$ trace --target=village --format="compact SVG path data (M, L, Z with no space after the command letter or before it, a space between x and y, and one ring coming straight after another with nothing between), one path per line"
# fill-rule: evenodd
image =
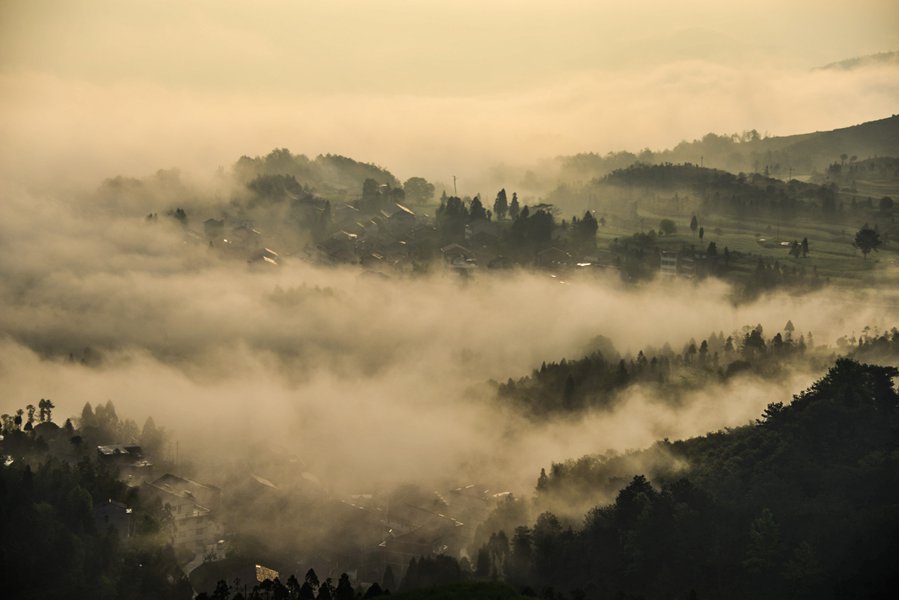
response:
M532 268L557 276L570 277L574 274L614 275L629 281L647 277L646 270L688 278L708 273L714 268L705 249L679 243L675 250L669 243L663 251L658 248L664 234L651 231L646 239L613 239L609 245L596 242L599 228L613 226L616 232L640 227L641 221L612 215L598 217L588 210L582 219L556 221L558 209L544 202L518 209L517 198L513 199L516 210L497 213L484 209L479 196L462 199L444 196L435 216L430 215L434 205L410 206L393 200L390 187L384 184L374 201L343 202L332 208L330 201L284 192L280 202L290 205L286 222L269 222L267 228L244 216L207 217L202 223L202 231L186 228L185 238L196 245L203 244L223 257L244 261L252 267L271 268L296 260L323 266L354 266L369 275L384 277L423 274L440 269L463 276ZM308 232L298 244L297 230Z
M118 498L91 499L91 519L97 534L115 536L121 549L146 544L147 536L173 548L177 563L196 591L212 589L218 580L239 581L249 588L259 583L313 570L324 580L346 574L355 588L366 589L376 582L399 582L412 558L445 555L464 556L475 535L475 529L497 506L510 498L509 492L489 490L485 485L468 484L441 491L428 491L411 485L377 492L333 493L319 477L306 470L301 458L261 449L253 461L219 474L218 486L186 476L197 471L197 466L180 460L176 444L169 443L150 418L141 431L129 419L119 420L110 401L95 410L86 405L81 418L68 418L62 427L52 420L53 401L41 399L39 420L31 405L13 415L3 414L0 453L4 467L58 462L83 471L86 465L115 477L124 487Z

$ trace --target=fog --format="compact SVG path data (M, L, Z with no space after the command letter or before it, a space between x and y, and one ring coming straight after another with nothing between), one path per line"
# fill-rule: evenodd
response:
M566 154L668 148L710 132L786 135L847 126L892 115L899 99L899 61L874 61L845 68L818 68L836 61L899 48L899 10L892 1L863 0L848 10L837 2L637 2L410 2L142 2L24 3L0 0L0 397L0 413L52 398L57 422L111 399L122 419L153 420L168 432L168 457L152 457L183 475L221 486L251 471L281 485L278 498L226 493L228 536L257 535L300 554L353 539L331 531L343 527L376 546L381 529L352 531L353 518L340 513L349 494L383 494L410 482L428 491L478 483L481 489L531 498L540 468L585 455L624 452L752 422L771 402L786 402L822 375L831 350L819 348L818 361L795 361L768 380L745 372L670 391L647 383L624 386L605 407L537 417L498 393L496 383L528 376L544 362L578 359L609 343L626 359L649 347L681 348L714 333L739 336L760 323L769 337L790 321L822 347L870 326L884 331L899 322L899 272L891 256L865 275L879 290L836 287L745 296L719 278L624 283L618 273L557 275L522 268L461 278L436 261L427 273L375 276L356 266L324 266L303 251L316 233L270 197L251 210L238 201L252 195L230 170L240 156L264 156L274 147L308 155L335 153L388 169L401 181L418 175L462 196L518 190L524 205L552 187L553 158ZM249 217L284 260L278 267L259 267L213 246L202 230L206 217L224 217L230 227ZM545 499L560 516L578 521L588 507L612 499L599 495ZM626 469L653 474L668 458L659 451L629 456ZM462 551L490 507L474 501ZM331 201L356 199L362 189L339 189ZM188 211L185 226L166 214L178 206ZM298 482L322 482L308 498ZM319 513L308 519L306 501Z
M497 402L487 381L521 377L545 361L579 357L593 349L598 335L606 336L622 354L668 343L675 347L718 331L729 333L757 322L773 333L790 320L822 344L870 325L886 329L896 322L896 294L826 290L799 296L773 294L751 304L734 305L724 282L661 282L626 287L615 278L576 278L566 282L542 273L518 272L503 276L482 275L467 281L439 270L428 276L381 278L363 276L357 268L322 268L295 257L276 270L254 270L243 261L226 260L192 237L172 218L146 223L142 206L120 206L120 216L90 207L90 198L37 197L7 186L0 214L0 304L2 410L9 411L42 397L53 397L59 416L79 415L82 404L114 401L121 415L140 421L150 415L170 430L184 453L202 462L235 459L260 443L296 456L335 491L350 492L386 483L478 480L527 493L542 465L583 454L643 447L662 437L680 438L750 421L770 402L787 400L821 373L795 371L784 381L736 380L698 390L679 405L666 404L647 390L630 387L612 413L596 412L579 419L532 421Z

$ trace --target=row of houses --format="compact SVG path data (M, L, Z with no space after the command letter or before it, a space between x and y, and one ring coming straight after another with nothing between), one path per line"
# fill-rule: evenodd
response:
M206 555L220 546L224 536L224 526L216 519L221 502L221 490L217 487L201 483L170 473L155 476L153 463L145 457L142 448L135 444L108 444L97 446L97 461L115 467L128 484L139 489L145 503L158 501L165 514L164 525L170 537L170 542L177 549L185 549L201 555ZM94 507L94 516L97 527L105 529L113 527L121 538L129 538L133 533L132 507L110 500Z
M516 261L503 253L503 225L494 221L476 220L464 226L464 238L457 243L441 244L442 234L425 218L421 218L408 208L397 203L393 212L382 210L372 216L365 216L355 207L347 204L334 210L334 221L340 228L327 239L318 244L310 257L318 262L326 264L357 264L367 269L378 271L412 271L417 265L440 259L446 269L462 274L469 274L478 269L508 269L515 266ZM537 267L554 271L599 265L611 261L601 261L598 256L576 257L556 245L538 252L534 258ZM555 231L557 238L562 235L561 228Z
M475 220L464 225L464 234L457 242L445 244L445 232L438 231L429 217L419 215L403 204L395 203L388 209L365 211L347 202L334 208L331 217L332 234L307 247L299 256L311 262L330 265L359 265L368 272L382 275L390 273L409 273L427 269L436 261L450 271L467 276L481 269L498 270L514 268L521 257L511 257L505 254L508 245L504 240L505 224L483 219ZM282 256L266 244L261 232L248 222L233 222L230 227L225 219L210 218L203 223L206 237L225 252L246 259L249 264L270 267L282 264ZM555 273L576 270L616 270L619 263L611 251L596 248L588 255L576 255L569 251L566 230L555 227L550 246L540 250L526 261L536 267ZM680 253L661 252L659 266L661 274L691 278L695 276L699 267L697 259Z

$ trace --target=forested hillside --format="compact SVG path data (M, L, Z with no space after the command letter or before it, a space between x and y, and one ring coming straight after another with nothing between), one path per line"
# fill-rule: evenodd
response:
M595 351L579 359L544 362L528 376L496 384L498 397L539 420L551 414L575 415L590 409L612 409L620 398L619 392L637 384L652 389L669 404L676 405L684 395L711 384L726 382L740 376L751 375L767 381L778 380L794 370L822 370L837 355L894 363L899 358L899 331L865 332L858 338L842 338L837 347L815 346L813 335L798 332L790 320L783 330L766 335L761 326L748 326L727 336L722 332L713 332L698 341L692 339L677 352L669 346L639 350L636 355L621 356L606 339L597 339Z
M661 442L658 446L686 467L656 476L652 481L637 473L610 505L598 506L586 515L583 523L566 526L551 513L543 513L532 527L523 524L510 533L505 551L495 537L480 550L485 568L523 587L567 590L575 597L606 598L888 598L899 582L893 562L899 548L899 400L892 381L899 370L840 359L821 380L794 398L790 405L771 404L755 424L679 442ZM591 478L601 486L609 474L600 458L588 469L583 462L556 466L538 483L538 505L555 495L563 497L590 488L580 479Z

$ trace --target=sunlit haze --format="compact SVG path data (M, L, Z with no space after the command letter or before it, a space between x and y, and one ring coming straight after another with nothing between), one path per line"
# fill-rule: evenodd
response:
M364 600L390 593L399 600L551 600L863 599L895 597L899 531L899 328L899 3L895 0L557 0L0 0L0 558L3 598L130 600Z
M495 163L519 165L564 153L659 149L711 132L730 133L750 129L780 135L845 126L893 114L899 98L899 70L895 63L858 70L814 70L832 62L899 48L899 6L887 0L864 0L848 6L839 2L719 2L691 0L684 2L383 1L143 2L4 2L0 3L0 157L4 173L35 183L49 176L75 178L84 183L113 174L141 175L164 166L208 170L278 146L307 154L338 153L387 166L403 178L417 174L445 182L453 175L475 182Z

